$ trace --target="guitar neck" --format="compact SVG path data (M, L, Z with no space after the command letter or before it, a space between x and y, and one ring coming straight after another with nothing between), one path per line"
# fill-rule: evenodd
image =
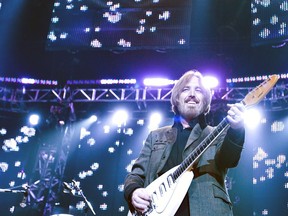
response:
M189 154L174 172L173 175L174 181L184 172L194 164L196 160L200 157L213 142L225 129L229 127L229 124L227 118L225 117L216 127L197 147Z
M195 162L206 150L213 142L223 131L230 126L226 116L208 136L198 145L178 167L174 172L173 171L172 177L174 181L184 172L190 168ZM279 78L277 75L273 75L267 79L259 85L246 95L244 99L239 103L241 103L246 107L252 106L260 102L268 93L276 83Z
M179 207L188 190L193 178L193 172L184 172L190 170L197 159L203 154L222 133L228 129L230 125L226 116L215 128L184 160L180 165L172 168L148 185L146 189L152 196L152 201L149 208L143 213L135 213L138 215L148 216L165 215L174 215ZM271 77L263 82L258 86L246 95L244 99L241 102L245 107L254 105L260 102L267 94L276 83L279 77L276 75L272 75ZM130 211L128 216L131 216ZM177 193L175 192L177 189Z

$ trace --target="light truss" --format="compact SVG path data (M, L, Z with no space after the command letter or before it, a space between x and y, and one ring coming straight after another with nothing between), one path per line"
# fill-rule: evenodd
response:
M70 146L74 131L71 122L68 123L65 128L56 129L60 138L61 143L55 142L49 146L44 145L39 147L38 154L34 166L33 174L29 182L34 182L31 186L31 193L32 197L29 204L38 210L39 214L45 216L50 216L61 191L63 182L64 174L69 153Z
M21 88L16 88L16 89L4 87L0 87L0 102L7 104L7 103L16 108L23 107L23 104L32 103L70 102L76 103L118 102L149 102L153 101L160 102L169 102L171 94L172 87L158 88L136 88L132 87L122 88L77 88L73 89L71 88L35 89L25 89L25 91ZM261 103L265 104L265 108L275 110L284 109L288 109L288 84L283 85L274 87L264 99ZM255 87L243 87L239 88L235 87L236 88L217 88L213 90L213 102L216 103L218 102L229 103L240 101Z

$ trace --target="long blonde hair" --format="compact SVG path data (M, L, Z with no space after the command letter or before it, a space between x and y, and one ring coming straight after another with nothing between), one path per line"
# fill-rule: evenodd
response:
M172 90L171 95L170 101L172 106L172 110L175 114L179 114L178 109L179 100L179 96L185 86L190 80L191 78L195 76L195 77L199 78L200 83L200 87L202 88L204 96L204 105L205 109L204 114L207 114L210 110L210 106L212 98L212 94L210 88L206 85L204 83L203 77L201 73L197 70L190 70L183 74L174 86Z

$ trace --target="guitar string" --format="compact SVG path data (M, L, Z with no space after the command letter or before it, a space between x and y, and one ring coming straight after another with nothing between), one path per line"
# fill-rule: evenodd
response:
M219 124L212 132L212 133L205 138L202 143L203 144L198 145L192 152L180 165L173 173L173 180L175 181L188 167L192 165L196 158L202 153L221 132L228 124L228 122L226 118L224 118Z

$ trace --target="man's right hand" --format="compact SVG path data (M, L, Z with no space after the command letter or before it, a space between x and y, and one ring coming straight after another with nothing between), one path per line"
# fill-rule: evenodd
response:
M147 210L151 202L151 198L147 191L146 192L145 188L137 188L132 194L131 198L131 202L134 207L136 211L144 213L142 212L145 212Z

